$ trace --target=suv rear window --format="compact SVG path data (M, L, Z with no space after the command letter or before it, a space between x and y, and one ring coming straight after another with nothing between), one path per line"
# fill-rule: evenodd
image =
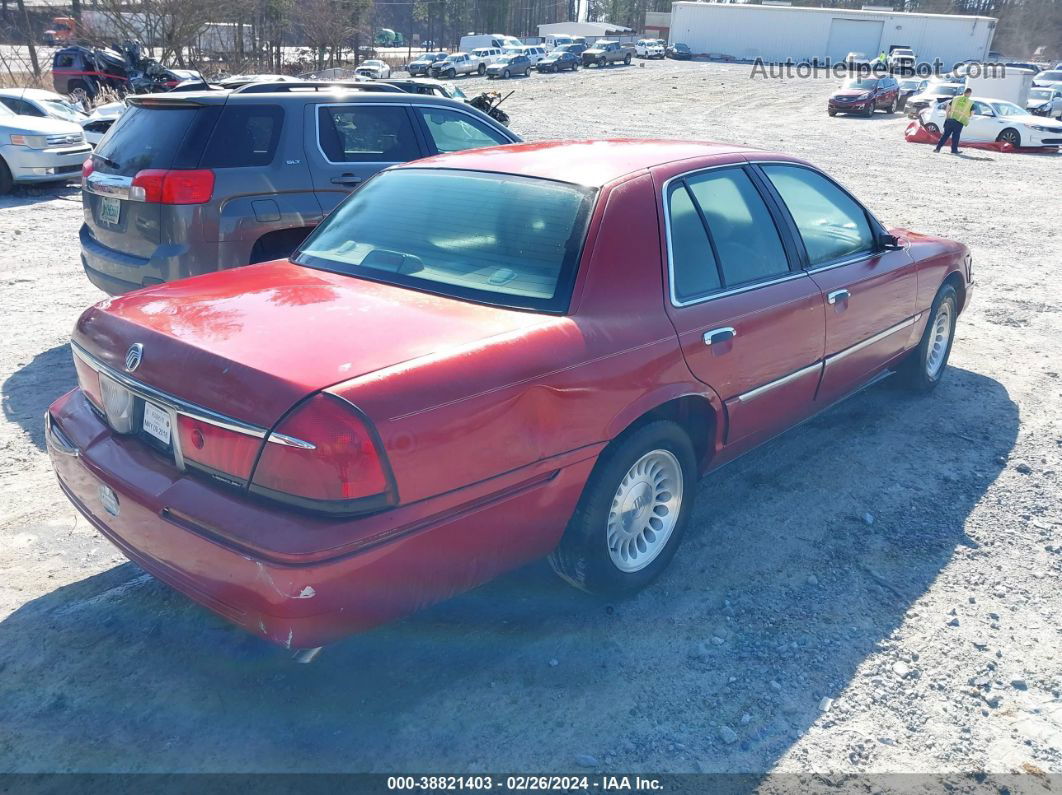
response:
M201 168L225 168L269 165L272 161L279 139L284 117L284 110L278 105L234 105L225 107L222 112L200 163Z
M217 116L218 109L192 106L146 107L133 105L125 111L97 147L93 155L93 167L100 172L132 177L142 169L197 168L203 146Z
M318 131L320 146L327 159L332 163L355 162L405 162L421 156L412 125L405 106L338 105L320 107L318 113Z
M380 174L355 192L320 225L292 259L298 263L364 278L492 304L555 311L566 310L595 192L589 188L541 179L464 171L403 169Z

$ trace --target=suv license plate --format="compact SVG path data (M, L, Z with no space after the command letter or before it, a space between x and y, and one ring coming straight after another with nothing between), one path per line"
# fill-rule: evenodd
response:
M145 401L142 427L144 431L164 444L170 445L171 427L170 415L162 409L150 403Z
M102 197L99 210L99 217L101 222L115 225L119 223L121 210L121 202L119 199L110 197Z

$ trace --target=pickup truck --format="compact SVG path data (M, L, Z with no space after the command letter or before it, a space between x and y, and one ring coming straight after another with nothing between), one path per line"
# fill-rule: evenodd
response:
M912 49L908 48L895 48L890 53L888 57L888 67L891 72L898 72L902 74L909 72L914 73L916 65L916 56Z
M621 61L628 66L631 62L635 48L634 44L620 42L612 40L597 40L593 46L582 53L582 65L587 66L594 65L603 66Z
M486 63L463 52L449 54L445 59L436 62L431 65L431 77L438 78L452 78L461 74L482 73L486 72Z

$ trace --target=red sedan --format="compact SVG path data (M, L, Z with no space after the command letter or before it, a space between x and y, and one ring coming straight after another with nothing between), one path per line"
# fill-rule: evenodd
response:
M687 528L697 477L894 371L914 390L930 391L945 371L957 317L970 298L970 256L959 243L902 230L888 230L846 190L813 166L792 158L725 145L662 141L585 141L518 145L446 155L387 170L361 187L323 223L290 260L236 269L145 289L92 307L79 319L72 342L80 386L49 407L47 438L60 485L78 509L132 560L176 589L250 631L289 648L312 648L406 614L547 554L560 576L589 591L626 592L645 586L667 566Z

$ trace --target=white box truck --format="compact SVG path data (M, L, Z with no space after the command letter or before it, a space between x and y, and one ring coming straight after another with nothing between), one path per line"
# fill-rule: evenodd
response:
M1000 67L994 70L990 68L983 69L984 73L975 76L967 75L965 86L971 89L975 97L998 99L1011 102L1022 108L1026 107L1029 93L1034 75L1032 71L1008 67L1004 68Z

